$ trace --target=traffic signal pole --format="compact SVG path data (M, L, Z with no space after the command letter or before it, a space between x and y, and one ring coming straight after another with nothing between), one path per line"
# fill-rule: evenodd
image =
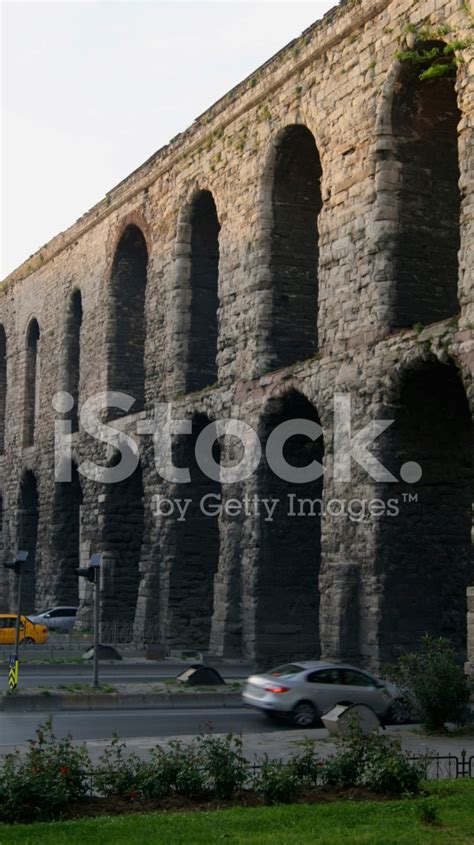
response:
M20 631L21 621L21 606L22 574L21 567L18 574L17 589L17 611L15 631L15 650L14 655L16 674L18 678L19 652Z
M14 572L17 576L17 610L15 624L15 639L14 654L9 657L9 689L12 691L16 689L18 685L19 673L19 648L21 624L22 585L22 576L23 566L26 562L28 558L28 551L19 550L16 555L14 561L8 561L4 562L4 568Z
M84 578L94 585L93 594L94 594L93 635L93 688L99 688L99 640L100 618L100 595L102 554L96 554L91 555L88 567L80 567L76 569L77 576Z

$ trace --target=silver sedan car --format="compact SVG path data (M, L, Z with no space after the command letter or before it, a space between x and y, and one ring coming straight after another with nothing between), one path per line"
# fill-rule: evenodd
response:
M401 698L401 693L393 684L381 680L360 669L349 665L335 664L319 661L299 661L292 664L285 664L264 674L249 676L243 695L244 703L258 709L271 717L283 716L300 728L311 726L337 704L364 704L370 706L382 720L388 719L397 710L392 705Z
M69 606L58 606L53 608L49 608L35 615L28 616L33 622L45 625L51 631L63 633L69 633L73 629L78 608Z

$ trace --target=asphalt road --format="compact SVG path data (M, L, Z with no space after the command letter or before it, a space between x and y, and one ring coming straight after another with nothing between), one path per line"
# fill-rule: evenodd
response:
M120 662L113 664L100 664L100 680L110 684L143 683L154 683L175 678L189 664L183 663L137 663ZM32 664L20 663L20 687L25 689L43 686L51 688L64 684L83 683L91 683L93 666L89 663L85 665L67 664ZM216 668L227 681L238 678L247 677L250 672L249 667L245 665L233 664L220 665L216 664ZM8 679L8 666L5 662L0 668L0 689L7 689Z
M71 733L76 740L91 740L110 739L113 732L117 732L121 738L148 737L162 737L197 734L210 722L215 732L255 733L275 731L276 725L260 714L246 708L207 709L138 711L70 712L55 713L53 721L55 734L61 736ZM45 713L0 714L0 754L4 745L22 744L33 737L38 724L43 723L49 714ZM289 729L282 723L280 730L284 731Z

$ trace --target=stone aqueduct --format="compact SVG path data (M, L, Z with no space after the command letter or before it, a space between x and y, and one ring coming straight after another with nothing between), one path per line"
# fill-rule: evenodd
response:
M457 0L368 0L341 4L224 97L123 182L65 232L57 236L4 281L0 301L0 458L2 555L10 556L18 546L31 550L24 597L27 608L79 600L75 568L95 550L107 551L103 582L103 623L118 619L136 639L267 661L283 656L322 655L376 665L416 643L424 631L446 634L466 652L466 591L474 582L472 553L473 273L474 160L472 147L473 63L469 50L455 77L425 82L393 56L407 31L420 24L468 38L473 17ZM75 465L87 458L110 459L110 453L78 427L77 409L87 397L107 389L125 390L136 398L135 406L115 424L130 434L152 413L154 399L172 403L173 416L192 420L192 434L175 439L175 463L191 467L191 484L173 486L156 473L151 437L140 437L141 463L130 479L109 487L86 479L74 468L69 485L54 482L54 392L68 389L77 402L69 416ZM277 423L296 417L321 422L325 443L296 437L289 441L288 461L301 466L315 457L324 460L325 477L302 488L274 477L264 460L248 481L229 486L206 478L193 460L195 439L210 420L232 417L246 421L265 439ZM378 457L400 478L400 465L412 459L423 464L423 476L418 485L376 483L354 461L350 482L333 482L333 394L351 394L353 431L382 416L396 421L378 441ZM282 508L273 523L252 512L205 518L196 503L208 491L229 498L300 495L328 502L396 498L401 508L397 518L381 513L356 521L329 513L296 519ZM155 494L193 498L187 521L157 515L152 506ZM226 437L219 446L222 466L236 459L236 442ZM4 575L0 587L3 606L14 601L15 582ZM87 621L89 594L85 592L81 617Z

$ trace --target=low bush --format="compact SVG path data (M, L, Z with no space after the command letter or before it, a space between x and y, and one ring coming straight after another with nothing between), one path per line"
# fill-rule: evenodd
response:
M146 766L135 754L127 752L126 744L120 741L118 735L114 733L110 745L99 758L97 767L93 773L93 780L96 791L105 797L116 796L133 800L141 795L141 784Z
M74 746L71 737L57 738L52 730L52 719L36 730L36 739L29 742L26 754L22 756L18 751L4 758L0 770L0 821L43 820L61 816L68 808L71 803L84 797L88 793L89 783L90 760L87 750L84 746Z
M185 745L181 742L176 740L169 743L169 750L165 753L167 770L170 775L172 787L176 793L190 799L200 799L206 791L206 779L205 774L200 765L196 744Z
M402 655L395 666L389 667L389 674L396 684L406 691L406 698L415 716L420 716L427 730L433 733L446 730L446 722L451 721L461 725L468 714L469 688L463 669L456 661L456 653L449 640L426 635L422 639L419 651Z
M306 787L312 787L317 785L321 779L321 771L324 764L315 752L314 741L306 737L298 743L300 749L292 755L289 760L289 764L301 784Z
M327 785L343 787L359 786L377 793L387 793L401 795L406 793L415 794L419 792L422 780L427 772L424 761L412 761L401 750L400 744L393 739L375 734L365 737L354 727L350 734L342 740L342 749L324 762L321 772L322 781Z
M233 734L229 734L225 736L202 735L198 741L198 751L200 763L207 775L207 789L219 798L228 799L244 787L249 778L249 766L242 752L242 740L240 736Z
M293 766L280 760L270 760L266 755L262 761L260 769L254 780L254 786L255 790L263 799L266 804L291 803L298 795L302 789L302 784L295 772Z
M140 788L141 794L144 798L158 800L166 798L172 793L176 778L176 768L170 760L169 756L161 747L157 746L150 753L150 759L142 774L140 782Z

